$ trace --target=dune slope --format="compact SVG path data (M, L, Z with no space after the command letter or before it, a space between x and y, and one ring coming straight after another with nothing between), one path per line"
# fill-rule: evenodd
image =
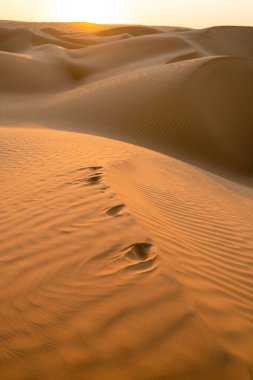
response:
M173 274L188 292L194 302L197 313L206 324L222 347L246 363L252 376L253 372L252 354L253 350L253 342L250 338L253 331L253 237L252 233L253 215L253 192L246 194L239 188L235 188L233 184L220 178L198 170L192 166L187 166L179 161L167 159L163 157L153 157L146 160L141 160L137 163L127 162L114 164L108 173L109 179L117 193L128 206L149 235L155 242L161 257L169 266ZM143 168L149 168L144 175Z
M198 309L172 271L169 258L173 252L170 246L165 255L123 202L116 189L105 177L107 167L124 160L154 159L155 155L139 148L95 137L40 129L10 129L1 129L1 173L3 179L1 205L1 328L0 371L1 379L25 379L29 378L62 379L136 379L141 377L145 379L214 379L249 379L249 370L240 358L224 349L218 338L200 317ZM127 188L123 179L122 186Z

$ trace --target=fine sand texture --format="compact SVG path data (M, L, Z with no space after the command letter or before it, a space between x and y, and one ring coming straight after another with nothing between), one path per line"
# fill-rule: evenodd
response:
M157 27L117 25L112 26L83 23L29 23L0 21L0 328L0 380L253 380L253 51L253 27L216 27L199 30L175 27Z

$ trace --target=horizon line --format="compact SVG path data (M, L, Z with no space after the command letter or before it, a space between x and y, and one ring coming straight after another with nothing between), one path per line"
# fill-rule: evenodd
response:
M71 21L51 20L33 20L7 19L0 19L0 22L9 22L30 23L50 23L54 24L58 23L65 24L81 24L79 23L85 24L101 26L138 26L159 27L160 27L183 28L195 30L196 29L206 29L218 27L248 27L252 28L253 26L253 25L230 24L215 24L211 26L197 27L184 26L176 25L155 24L129 23L100 23L91 21L75 20Z

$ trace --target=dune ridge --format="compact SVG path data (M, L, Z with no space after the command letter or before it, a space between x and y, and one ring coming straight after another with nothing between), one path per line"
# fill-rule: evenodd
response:
M217 27L199 30L174 27L156 27L78 23L29 23L0 21L0 174L1 180L0 217L0 376L1 380L43 379L48 380L162 380L253 380L253 211L252 177L253 173L253 52L252 47L253 27Z

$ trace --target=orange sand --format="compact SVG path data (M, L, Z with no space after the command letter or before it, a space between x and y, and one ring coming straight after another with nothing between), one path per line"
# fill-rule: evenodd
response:
M82 24L40 24L0 22L0 167L1 187L0 210L0 380L248 380L253 379L253 138L253 52L252 48L253 28L233 27L220 27L201 30L131 26L103 26Z

